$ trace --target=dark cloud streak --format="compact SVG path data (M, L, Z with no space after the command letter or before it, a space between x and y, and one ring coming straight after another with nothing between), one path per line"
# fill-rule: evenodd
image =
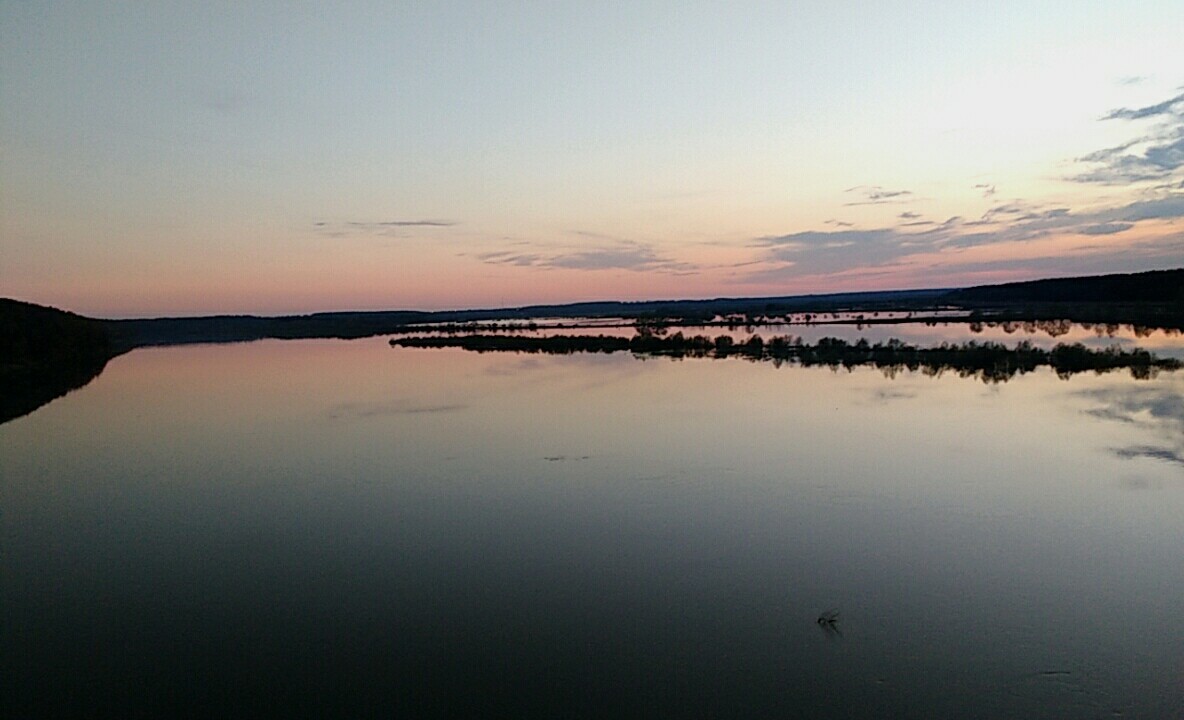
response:
M1141 108L1136 109L1122 108L1114 110L1104 116L1102 120L1121 119L1131 120L1164 115L1176 114L1173 107L1178 104L1184 103L1184 93L1159 103Z
M351 221L347 222L346 225L359 228L368 229L398 227L451 227L456 225L457 223L451 221L435 220L393 220L391 221L367 222Z
M747 282L774 282L804 276L839 272L858 268L862 272L891 264L912 255L1003 243L1028 242L1056 234L1104 237L1126 232L1142 221L1184 217L1184 195L1170 194L1113 208L1077 213L1065 207L1046 207L1015 201L991 207L980 220L967 220L954 215L940 224L916 221L875 229L810 231L753 239L752 246L763 250L765 266L744 276ZM1075 259L1076 264L1083 268L1102 261L1134 270L1149 260L1177 253L1184 243L1184 233L1155 237ZM949 266L960 270L1023 269L1054 271L1064 266L1064 257L962 264ZM916 229L920 223L929 223L925 229ZM911 213L901 213L902 219Z
M503 251L486 252L475 256L484 263L553 269L650 271L677 274L691 274L699 268L695 265L677 261L659 254L650 246L634 242L620 242L613 245L587 249L578 249L549 253L514 253Z
M1113 450L1116 456L1124 459L1147 458L1159 460L1177 464L1184 466L1184 455L1169 448L1150 446L1131 446Z
M1105 235L1116 234L1131 229L1135 224L1127 222L1115 222L1081 227L1077 232L1087 235Z
M1125 386L1121 388L1104 388L1080 392L1078 395L1094 403L1095 407L1085 410L1086 414L1100 419L1118 422L1141 431L1145 437L1143 442L1111 449L1117 457L1129 460L1145 458L1184 466L1184 395L1180 395L1178 386L1154 387L1139 387Z
M1159 103L1139 108L1122 108L1114 110L1101 118L1105 121L1116 120L1132 121L1153 118L1159 121L1151 131L1126 143L1092 152L1079 158L1077 162L1096 166L1070 179L1082 182L1115 185L1169 179L1184 166L1184 92Z
M883 204L897 204L908 202L913 194L910 190L887 190L880 186L856 186L845 189L846 193L857 192L864 196L862 200L844 203L844 206L853 206Z
M314 231L327 237L344 237L352 235L368 235L403 236L415 230L436 230L454 227L460 223L451 220L429 219L395 219L384 221L346 221L336 222L318 221L313 223Z

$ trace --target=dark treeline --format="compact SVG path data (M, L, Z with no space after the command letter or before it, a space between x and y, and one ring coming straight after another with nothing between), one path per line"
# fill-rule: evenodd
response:
M7 299L0 299L0 423L19 417L64 394L87 383L101 372L107 362L115 353L105 325L101 322L60 310Z
M757 328L790 325L853 325L861 328L879 325L922 324L929 326L965 324L971 332L980 333L987 329L999 329L1008 334L1021 331L1027 334L1043 333L1055 338L1069 333L1077 326L1100 337L1113 337L1123 331L1128 331L1138 338L1146 338L1160 331L1169 336L1179 336L1184 331L1179 328L1147 326L1128 323L1080 322L1064 319L983 319L981 315L930 315L910 312L903 316L872 314L809 313L778 315L731 315L705 320L676 319L645 316L630 321L622 319L616 322L594 321L577 321L564 323L508 322L495 323L469 322L430 323L401 326L386 334L426 334L430 333L453 334L500 333L617 328L633 328L640 332L665 332L677 328L726 328L730 330L746 329L751 335Z
M945 299L955 302L1008 302L1135 303L1139 302L1168 303L1184 302L1184 270L1176 269L1121 274L1047 279L970 287L949 292Z
M430 311L411 310L336 312L271 317L242 315L116 320L104 320L115 345L122 350L145 345L243 341L267 338L356 338L407 331L409 326L431 323L488 323L502 321L526 322L543 318L647 318L679 325L708 325L727 317L729 324L758 324L791 314L808 314L811 322L826 322L824 314L839 322L892 323L909 321L903 318L877 317L877 313L928 313L958 310L977 320L1070 320L1095 323L1125 323L1151 327L1184 328L1184 269L1144 273L1060 279L961 289L934 289L862 292L746 298L636 301L605 301L506 308ZM835 314L864 315L838 319Z
M785 322L878 324L907 322L1072 321L1087 323L1139 325L1150 328L1184 328L1184 269L1143 273L1055 279L970 288L863 292L748 298L721 298L697 300L610 301L468 310L331 312L273 317L240 315L113 320L97 320L103 324L115 352L147 345L246 341L267 338L356 338L402 332L421 324L460 324L507 322L527 323L538 319L621 318L687 326L743 326ZM935 318L933 314L960 310L963 318ZM899 314L916 313L913 319ZM12 305L29 305L9 300Z
M943 296L943 301L972 311L977 319L1012 320L1020 321L1059 318L1085 323L1106 324L1129 324L1139 326L1184 329L1184 268L1136 273L1050 279L966 288L952 291Z
M410 311L384 312L339 312L292 316L267 317L243 315L116 320L105 321L114 343L121 349L158 345L242 342L268 338L285 339L302 339L325 338L353 339L397 332L409 324L427 322L435 317L433 313Z
M1182 331L1178 328L1160 328L1127 323L1077 322L1066 320L995 320L983 321L979 319L971 319L968 326L972 332L979 333L988 328L997 328L1008 334L1022 331L1028 334L1042 332L1052 337L1058 337L1071 331L1075 325L1100 337L1112 337L1123 330L1129 330L1135 337L1146 338L1157 332L1162 332L1169 336L1179 336Z
M445 331L449 328L510 321L522 327L537 319L616 318L660 318L671 323L686 324L706 323L717 317L805 311L818 312L843 312L852 307L890 310L927 308L947 290L923 290L919 291L889 291L761 298L721 298L705 300L637 301L633 302L611 301L485 309L431 311L379 311L333 312L271 317L247 315L233 315L114 320L104 320L115 343L121 349L152 345L235 342L272 338L285 339L336 338L348 339L412 331L427 323L436 324L432 331ZM491 328L482 327L482 332L499 332Z
M1149 378L1161 369L1172 370L1181 368L1180 360L1157 357L1142 349L1126 350L1115 347L1094 351L1080 344L1061 344L1048 351L1023 341L1013 348L994 342L943 343L933 347L917 347L895 339L870 345L864 338L853 344L839 338L824 338L812 345L792 336L777 336L766 341L758 335L740 342L725 334L713 339L702 335L686 337L681 332L668 336L642 332L631 338L598 335L534 337L515 335L443 335L400 337L389 340L392 346L424 348L456 347L478 352L504 351L559 354L586 352L631 352L640 356L743 358L755 361L792 362L805 366L826 365L832 367L876 366L890 375L907 370L935 375L949 370L965 377L976 377L988 382L1000 382L1043 366L1052 367L1061 378L1088 371L1103 372L1126 367L1135 378Z
M756 298L620 303L586 303L563 306L539 306L502 311L468 311L464 313L436 314L415 325L408 325L390 332L502 332L537 328L534 323L492 323L488 320L511 318L593 318L618 317L628 322L655 327L745 327L750 329L777 324L842 324L868 326L913 323L970 323L973 329L1001 324L1006 331L1023 326L1046 330L1055 338L1074 322L1090 328L1110 328L1109 335L1126 325L1142 337L1157 329L1184 331L1184 269L1138 273L1042 280L950 290L886 292ZM591 327L595 324L576 322L564 325L552 325L550 329Z
M9 299L0 298L0 367L26 366L54 362L87 362L111 357L111 343L104 322L57 309Z

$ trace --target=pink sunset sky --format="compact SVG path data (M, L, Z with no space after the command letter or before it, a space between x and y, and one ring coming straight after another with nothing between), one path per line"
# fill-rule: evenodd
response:
M329 14L318 6L187 4L163 6L0 4L0 295L104 317L238 313L274 314L357 309L490 307L605 299L697 298L956 286L1043 277L1184 267L1184 4L1176 2L1090 3L1006 2L971 8L942 3L888 2L861 9L830 3L553 3L500 9L484 3L443 2L386 7L347 2Z

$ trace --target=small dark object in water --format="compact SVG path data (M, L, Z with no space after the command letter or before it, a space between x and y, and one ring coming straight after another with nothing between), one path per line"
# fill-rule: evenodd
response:
M839 611L835 609L828 610L820 614L816 621L819 626L825 628L834 629L839 618Z

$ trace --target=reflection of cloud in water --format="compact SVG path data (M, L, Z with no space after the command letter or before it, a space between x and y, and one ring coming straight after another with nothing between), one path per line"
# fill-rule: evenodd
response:
M657 364L646 362L654 358L633 356L625 353L608 354L598 353L582 353L563 356L565 362L574 360L579 361L582 367L606 368L611 365L616 372L581 373L582 380L577 387L582 391L593 390L613 385L645 374L649 374L659 370Z
M988 398L995 398L1001 396L1001 387L997 384L985 384L981 392L981 397Z
M491 376L512 376L521 373L536 370L542 367L542 362L537 358L524 358L519 360L508 362L499 362L491 365L484 369L484 374Z
M1132 491L1162 490L1164 486L1163 482L1155 479L1148 478L1144 476L1129 476L1122 479L1121 484L1124 489Z
M1119 410L1108 408L1095 408L1085 411L1085 414L1101 419L1112 420L1119 422L1134 424L1136 423L1133 417Z
M1184 434L1184 395L1175 387L1152 387L1126 386L1083 391L1080 395L1101 404L1102 407L1092 408L1086 412L1097 417L1131 423L1151 428L1173 429L1176 435Z
M1184 393L1174 384L1151 388L1134 386L1104 388L1080 392L1078 395L1101 405L1083 412L1096 418L1122 423L1144 430L1157 441L1112 449L1116 456L1125 459L1143 458L1184 465Z
M896 400L906 400L918 397L917 391L911 390L892 388L878 388L872 394L872 401L876 404L884 404Z
M578 353L564 354L550 353L543 357L526 357L516 360L494 362L484 369L484 374L494 376L512 376L521 373L545 369L560 370L574 365L583 368L588 367L593 368L617 365L623 368L628 367L627 358L609 353Z
M428 414L442 413L463 410L467 408L467 404L453 403L430 404L418 403L403 399L389 401L366 403L343 403L336 406L329 413L330 418L337 419L348 417L368 418L386 416Z
M1116 455L1122 458L1127 459L1142 457L1156 459L1179 464L1184 466L1184 453L1174 451L1170 449L1153 446L1128 446L1130 447L1119 448L1114 451Z

